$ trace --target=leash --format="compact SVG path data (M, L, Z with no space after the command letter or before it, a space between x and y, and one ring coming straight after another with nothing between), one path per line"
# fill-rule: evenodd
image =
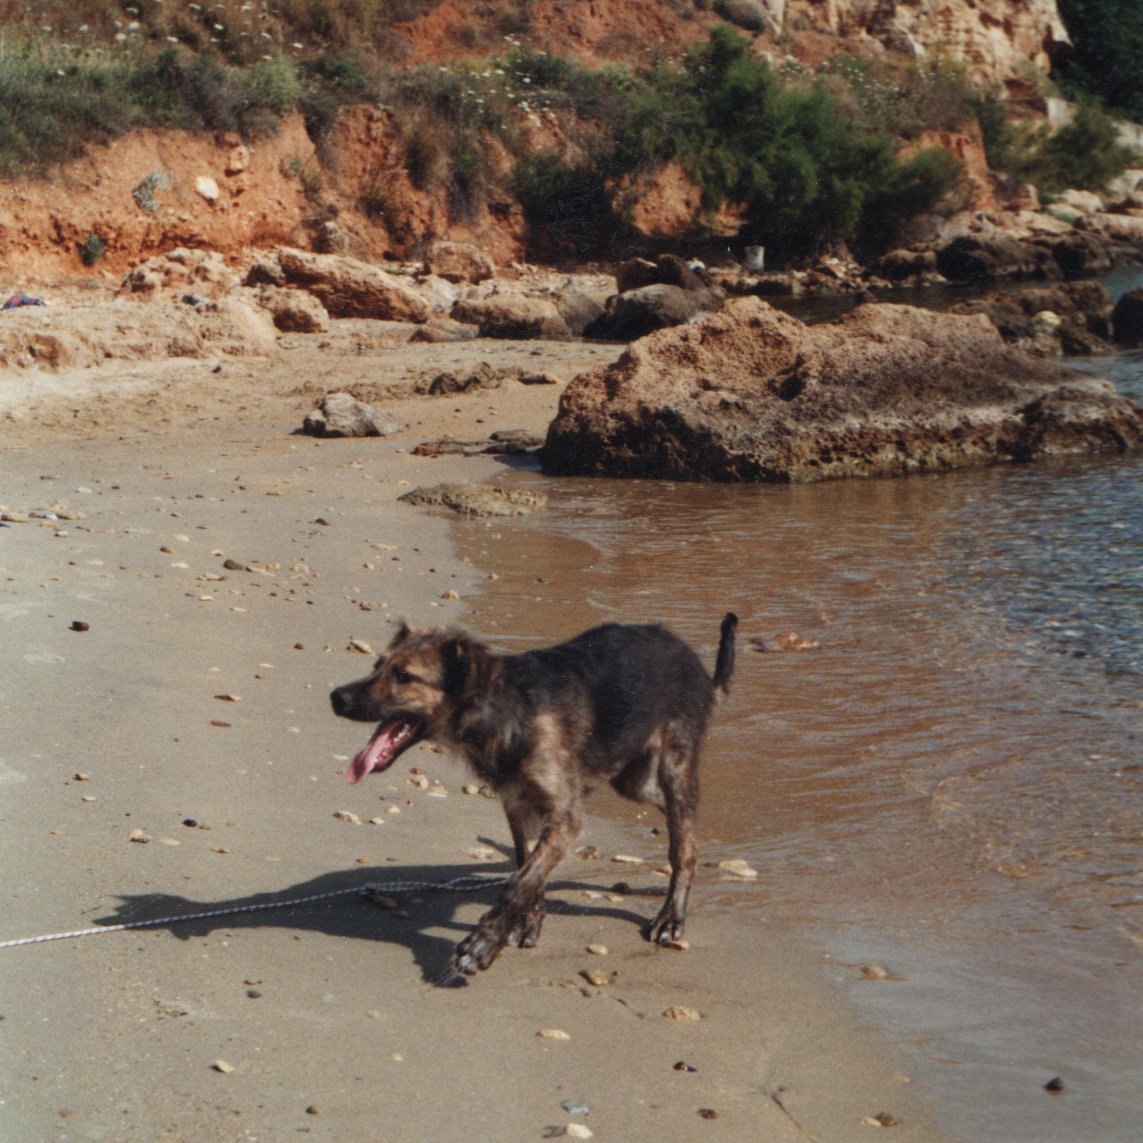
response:
M233 906L191 913L167 916L23 938L0 941L0 949L96 935L158 927L184 922L269 910L296 907L343 896L356 895L363 897L381 894L422 891L466 892L502 886L508 882L509 878L490 878L472 875L466 875L444 882L413 881L371 882L353 888L337 890L289 899Z

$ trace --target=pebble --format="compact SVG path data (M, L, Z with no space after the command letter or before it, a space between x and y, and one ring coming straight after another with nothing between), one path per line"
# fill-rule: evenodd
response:
M497 855L496 851L492 848L487 846L473 846L466 849L466 854L475 860L482 861L489 861L494 860Z
M625 854L617 854L612 856L611 860L617 863L642 864L643 859L639 857Z
M366 641L351 637L347 649L351 651L367 655L374 655L375 653L371 647Z
M87 622L80 620L75 620L70 625L70 630L77 632L85 632L89 630L90 626Z
M334 811L333 817L338 820L352 824L358 825L362 824L360 817L354 813L346 810Z
M608 955L608 949L606 945L594 943L586 946L586 951L593 955L600 956L604 956Z
M214 1071L224 1074L230 1074L234 1072L235 1068L233 1064L223 1059L220 1059L213 1062L211 1066Z
M868 980L886 980L891 978L892 974L882 966L870 963L860 965L859 971L862 978Z
M898 1126L901 1124L901 1120L889 1112L883 1111L873 1116L862 1117L859 1121L860 1125L874 1127L884 1128Z
M1064 1091L1065 1085L1062 1077L1056 1076L1044 1084L1044 1090L1052 1094L1058 1094Z
M569 1041L571 1038L570 1034L564 1030L556 1028L546 1028L538 1031L537 1036L544 1039L563 1041Z
M569 1114L577 1116L585 1116L589 1114L590 1110L589 1106L576 1104L573 1100L566 1099L561 1102L561 1107Z
M73 775L73 780L80 782L90 781L91 776L90 774L83 772L78 772Z
M150 842L151 838L144 830L137 828L131 831L129 835L129 841L139 844L146 844Z
M682 1005L672 1005L663 1011L662 1015L667 1018L678 1021L697 1021L701 1019L701 1014L695 1009Z
M697 1114L702 1118L709 1120L713 1120L718 1118L718 1113L714 1109L706 1108L700 1108Z
M569 1123L565 1129L565 1132L568 1137L582 1139L592 1138L594 1133L586 1125L575 1123Z
M614 974L599 970L583 970L580 975L591 984L598 987L605 987L610 985L614 979Z
M222 693L212 696L217 700L232 703L237 703L241 701L240 697L236 695L227 693Z
M758 872L741 859L731 859L717 863L719 868L737 877L745 879L752 879L758 877Z

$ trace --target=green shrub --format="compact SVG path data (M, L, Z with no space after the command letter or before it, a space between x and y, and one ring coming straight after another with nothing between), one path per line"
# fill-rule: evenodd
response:
M617 236L618 222L614 215L602 172L594 166L574 168L549 155L530 155L518 161L513 169L513 189L524 210L533 239L552 253L570 253L580 257L599 256L607 252Z
M1073 50L1063 58L1058 70L1061 79L1075 90L1092 94L1108 106L1139 122L1143 122L1143 71L1139 64L1143 57L1143 6L1136 0L1060 0L1059 9L1073 44Z
M92 233L80 246L79 252L82 262L87 266L93 266L101 259L106 250L106 241L101 237Z

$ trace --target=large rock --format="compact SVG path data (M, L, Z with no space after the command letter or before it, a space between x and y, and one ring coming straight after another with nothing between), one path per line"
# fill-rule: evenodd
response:
M1137 289L1124 294L1115 304L1112 315L1112 321L1115 341L1123 345L1136 346L1143 344L1143 289Z
M1112 352L1111 333L1112 298L1099 282L1081 281L1018 291L996 291L952 307L951 312L963 314L982 313L995 325L1007 343L1039 356L1086 355Z
M277 259L285 284L305 290L318 298L331 316L342 318L365 318L422 323L430 317L430 306L418 292L395 275L365 262L337 255L317 254L283 247L278 252Z
M1125 448L1143 442L1143 410L1118 395L1109 383L1008 348L986 316L944 315L900 305L864 305L836 323L809 326L755 298L740 298L689 326L662 331L634 343L615 364L577 377L565 392L542 453L545 472L699 480L795 482L856 475L900 474L1049 454Z
M304 417L302 433L325 438L372 437L389 435L401 431L404 426L389 413L358 400L345 391L325 395L320 401L318 407Z
M457 321L478 326L482 337L516 340L542 339L547 340L570 340L571 334L568 326L555 302L549 298L507 292L459 300L453 308L450 316Z

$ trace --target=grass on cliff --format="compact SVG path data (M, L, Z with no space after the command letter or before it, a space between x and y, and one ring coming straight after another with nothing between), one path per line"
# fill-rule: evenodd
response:
M951 130L975 115L1010 170L1045 185L1099 186L1126 158L1097 107L1084 105L1073 127L1016 138L993 113L998 104L971 87L962 68L946 61L864 60L840 55L813 75L789 61L777 73L756 53L750 40L722 25L680 63L594 68L518 46L498 58L408 69L387 64L380 46L396 21L432 7L412 0L274 0L118 8L92 0L41 0L36 19L61 21L49 36L12 19L0 44L0 174L12 177L79 155L87 145L142 125L232 132L251 139L274 132L285 114L298 109L326 162L330 129L344 103L368 102L393 112L407 172L417 188L444 195L452 219L472 219L492 198L513 195L522 204L538 250L588 257L620 254L625 232L613 192L626 178L673 160L685 167L710 211L732 203L745 219L740 239L766 247L772 264L816 255L833 244L848 243L860 252L890 240L903 219L930 208L956 186L960 170L947 152L932 148L903 163L896 157L897 143L931 129ZM529 140L557 123L564 154L531 153ZM362 208L387 217L385 189L381 184L366 190ZM516 159L511 175L502 174L504 152ZM0 0L0 20L15 9L10 0Z

